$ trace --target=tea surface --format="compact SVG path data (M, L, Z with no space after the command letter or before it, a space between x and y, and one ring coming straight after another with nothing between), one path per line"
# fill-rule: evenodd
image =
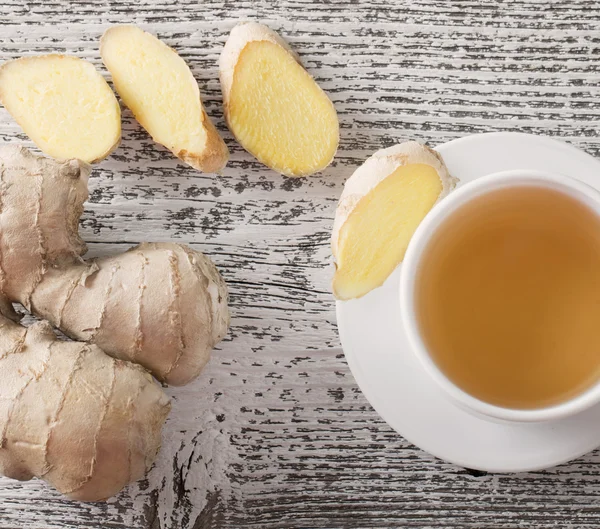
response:
M488 193L460 208L439 228L425 251L417 280L417 316L424 341L441 370L457 385L473 396L493 404L512 408L529 409L559 403L585 390L597 380L600 373L600 220L593 211L574 199L552 190L535 187L516 187Z

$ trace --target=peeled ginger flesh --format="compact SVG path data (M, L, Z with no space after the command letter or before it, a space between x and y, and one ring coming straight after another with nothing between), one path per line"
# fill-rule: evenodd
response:
M227 66L229 60L235 61L229 90L226 79L223 87L228 124L232 132L241 145L263 163L276 171L288 176L297 177L310 175L327 167L335 155L339 139L339 126L336 112L330 100L309 74L297 61L285 44L279 43L280 37L264 26L249 23L235 28L226 46L222 60L222 68ZM227 46L241 48L238 56L234 60L227 52ZM245 30L254 28L259 36L245 35L237 29ZM270 40L258 40L262 34ZM239 42L246 38L246 43Z
M433 206L454 184L439 156L428 148L414 141L391 148L393 155L370 158L348 181L338 209L334 232L333 249L336 260L336 270L333 281L333 292L338 299L346 300L360 297L382 285L403 259L411 238L420 223ZM411 157L418 163L410 163Z
M114 94L104 79L90 62L74 57L53 54L41 56L28 57L6 62L0 69L0 98L4 106L31 139L43 152L57 159L67 159L76 158L89 163L105 158L119 143L121 134L120 108Z
M115 88L122 100L155 141L170 149L175 155L196 169L208 172L219 172L225 165L228 158L228 150L203 108L198 85L187 64L175 51L157 38L135 26L120 25L108 28L101 40L101 57L111 74Z
M334 281L334 290L338 298L345 299L360 297L376 287L380 286L402 260L411 237L421 221L436 201L442 189L441 181L433 168L419 164L399 168L366 196L356 208L340 231L338 261L338 269Z

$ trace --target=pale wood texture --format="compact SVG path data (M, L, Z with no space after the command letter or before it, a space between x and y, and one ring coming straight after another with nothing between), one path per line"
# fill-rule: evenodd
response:
M232 160L221 176L203 175L177 162L166 150L154 144L125 110L122 146L94 171L82 229L93 255L120 251L142 240L181 240L211 255L231 286L232 330L201 378L189 387L169 389L174 404L159 460L147 480L132 486L109 504L86 505L68 502L40 482L0 481L0 528L212 528L505 527L597 527L600 522L600 454L594 453L555 469L523 475L481 475L435 460L407 443L378 417L356 387L340 349L329 285L331 273L329 238L336 202L345 178L374 150L411 138L437 144L471 133L487 131L520 131L559 137L595 155L600 154L600 5L594 0L542 0L282 1L38 0L34 2L2 2L0 12L0 60L42 52L68 52L100 65L97 39L111 23L137 23L159 35L188 61L200 84L207 109L232 150ZM341 146L333 165L320 175L304 180L286 179L264 168L234 142L223 123L216 61L230 30L239 19L261 20L282 33L298 51L307 67L333 99L341 120ZM0 109L0 141L30 143L6 112Z

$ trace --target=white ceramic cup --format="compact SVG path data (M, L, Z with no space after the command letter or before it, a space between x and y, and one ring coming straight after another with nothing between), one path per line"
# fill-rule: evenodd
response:
M458 209L476 198L497 190L522 186L534 186L552 189L574 198L594 211L600 216L600 193L586 184L567 176L531 170L517 170L497 173L482 177L456 189L432 208L413 235L401 267L400 292L400 304L403 323L411 348L427 373L454 402L471 412L498 420L525 422L536 422L554 420L576 414L600 402L600 381L582 393L553 406L534 409L515 409L496 406L473 397L455 384L442 372L429 353L420 334L415 307L415 289L418 269L429 242L440 226Z

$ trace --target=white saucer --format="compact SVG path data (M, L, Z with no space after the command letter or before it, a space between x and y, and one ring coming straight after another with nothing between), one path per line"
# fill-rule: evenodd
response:
M499 423L477 417L453 404L428 377L410 350L401 323L398 291L399 267L382 287L357 300L337 303L337 318L343 349L352 373L369 402L387 423L410 442L439 458L464 467L495 472L520 472L550 467L578 457L600 445L600 405L568 419L535 424ZM470 136L441 145L436 150L441 153L450 171L463 184L487 174L511 169L530 169L561 173L583 181L600 191L600 161L573 147L552 139L517 133L489 133Z

